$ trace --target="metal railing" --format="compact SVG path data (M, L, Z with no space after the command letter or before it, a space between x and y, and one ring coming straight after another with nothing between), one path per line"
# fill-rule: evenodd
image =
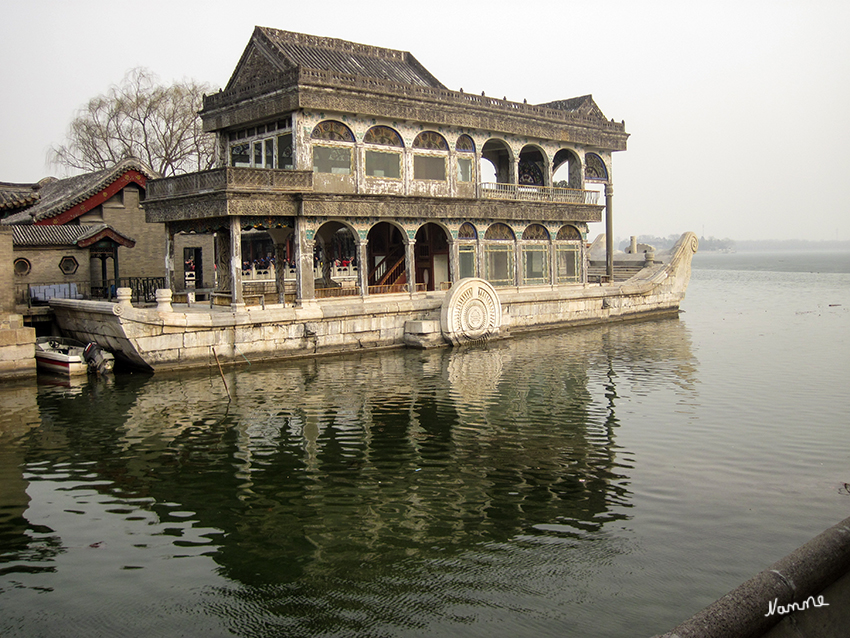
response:
M598 205L599 192L594 190L587 190L559 187L524 185L485 182L481 184L481 193L483 198L523 201L555 202Z
M93 284L89 282L38 282L16 283L14 292L16 305L23 305L28 307L48 305L50 299L77 299L81 300L102 299L112 300L116 298L116 289L123 287L132 289L132 301L137 303L154 302L156 289L166 287L165 277L128 277L118 279L117 284L115 279L109 279L103 284Z

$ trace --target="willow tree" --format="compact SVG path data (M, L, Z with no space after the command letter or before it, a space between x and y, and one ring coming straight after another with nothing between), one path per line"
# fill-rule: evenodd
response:
M120 84L113 84L106 93L92 98L73 118L68 131L66 143L49 149L50 162L86 172L110 167L120 160L132 157L139 158L160 174L166 176L211 168L214 162L214 135L203 132L198 113L202 107L203 95L212 91L210 85L192 80L186 80L169 85L162 85L155 74L144 68L136 68L127 72Z

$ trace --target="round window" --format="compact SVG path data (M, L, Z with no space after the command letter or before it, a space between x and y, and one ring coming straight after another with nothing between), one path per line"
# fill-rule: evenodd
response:
M14 271L16 275L21 276L25 276L31 272L31 263L27 259L23 258L19 258L14 260Z

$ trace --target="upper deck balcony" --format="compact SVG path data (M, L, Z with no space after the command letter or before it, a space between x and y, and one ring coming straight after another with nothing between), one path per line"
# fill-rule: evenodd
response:
M313 171L243 168L237 167L225 167L148 181L146 197L149 201L209 194L219 192L233 191L252 192L309 192L313 190Z
M494 183L487 182L480 185L482 198L489 199L516 201L551 202L598 205L599 191L556 187Z
M478 196L460 197L440 194L424 195L415 192L406 195L367 188L352 190L334 188L334 183L318 178L311 171L226 167L149 181L144 205L148 221L155 222L247 215L293 216L299 214L311 215L312 207L300 208L296 202L306 198L293 196L312 195L311 199L344 199L349 205L339 204L339 213L350 216L375 215L368 203L371 198L391 199L395 204L382 208L383 214L402 216L432 216L423 206L440 216L456 216L438 201L451 199L464 209L456 214L466 217L565 219L592 222L601 220L602 207L597 191L558 187L522 185L490 182L481 183L473 190ZM352 207L352 198L361 198L358 205Z

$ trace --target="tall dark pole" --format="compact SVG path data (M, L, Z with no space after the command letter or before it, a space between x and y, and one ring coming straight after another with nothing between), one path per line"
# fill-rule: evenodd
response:
M606 207L606 272L609 282L613 282L613 221L612 217L613 205L613 188L610 183L606 183L605 187Z

